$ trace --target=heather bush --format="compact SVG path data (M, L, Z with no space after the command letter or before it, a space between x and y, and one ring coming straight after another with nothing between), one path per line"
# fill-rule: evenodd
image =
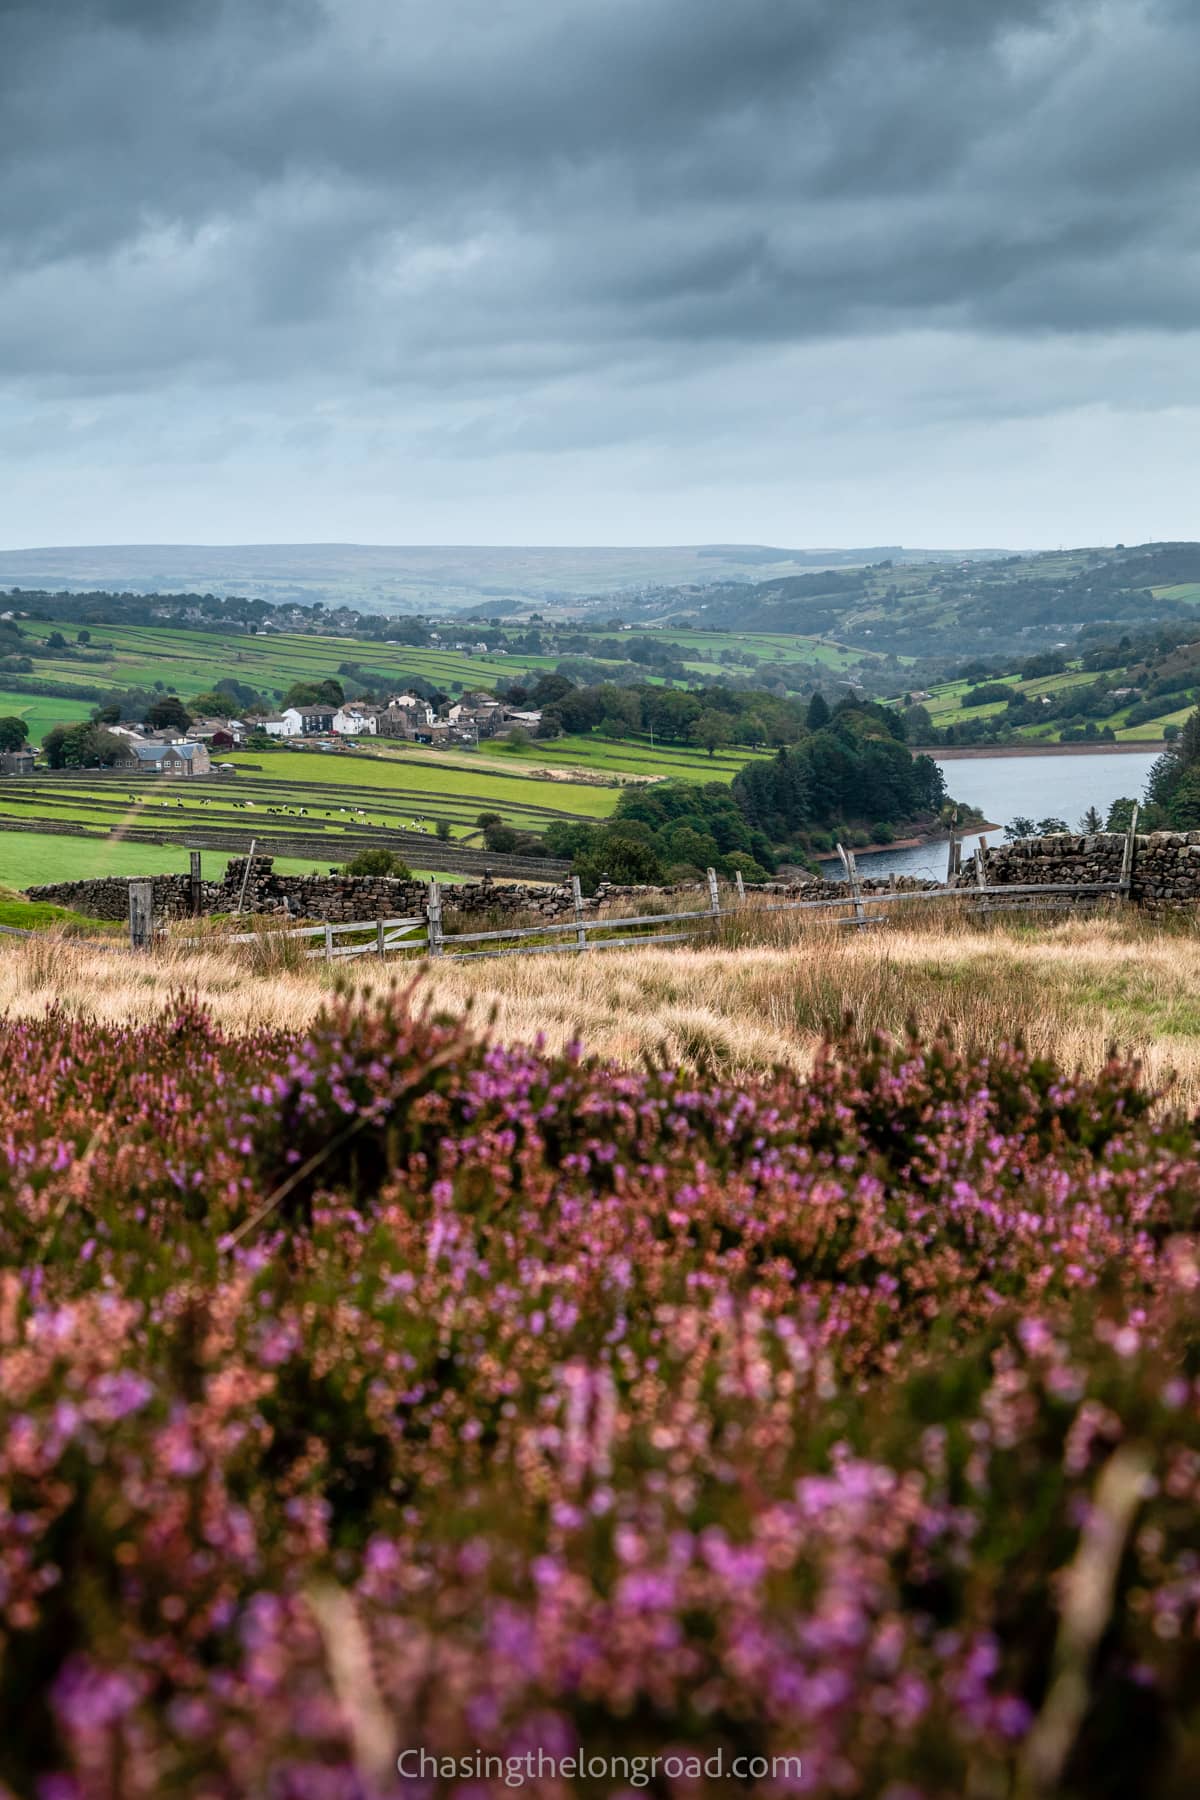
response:
M499 1776L422 1785L396 1773L396 1754L419 1745L442 1755L800 1756L806 1795L1185 1796L1200 1786L1200 1349L1196 1132L1115 1061L1087 1083L1015 1048L968 1056L945 1041L831 1047L807 1080L787 1073L750 1088L493 1044L459 1024L410 1014L403 997L378 1012L337 1005L306 1034L230 1039L183 1000L148 1029L107 1028L57 1016L0 1026L7 1085L0 1099L0 1781L39 1800L267 1794L285 1799L508 1792ZM707 1792L658 1770L653 1792ZM596 1777L579 1792L628 1792L631 1781Z

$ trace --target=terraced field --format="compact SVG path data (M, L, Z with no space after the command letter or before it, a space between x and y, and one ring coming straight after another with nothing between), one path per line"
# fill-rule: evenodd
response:
M679 649L687 666L710 673L721 664L722 653L729 653L737 658L737 664L724 666L751 666L742 662L743 657L752 656L759 661L803 661L820 663L834 670L841 670L859 663L872 654L859 649L852 649L828 639L809 635L774 633L714 632L667 627L652 633L656 640L672 644Z
M178 866L172 861L149 864L137 845L145 837L178 839L181 857L186 846L213 844L232 852L244 847L252 836L283 858L294 843L297 867L342 862L365 846L384 845L395 849L412 865L437 867L448 851L434 836L439 820L450 825L451 846L478 848L482 838L475 822L482 811L495 811L516 828L540 833L552 820L605 818L615 809L618 789L561 783L421 761L284 751L236 757L237 775L194 782L104 774L0 782L0 879L15 887L44 877L27 871L49 859L24 840L58 831L69 850L67 875L95 872L101 851L119 843L135 860L130 872Z
M447 688L481 686L490 687L500 676L553 669L557 657L518 656L489 657L456 652L383 645L371 640L297 634L247 635L159 627L96 626L92 651L111 649L101 660L80 661L67 656L37 659L35 677L89 686L99 692L118 687L151 686L159 680L185 698L212 688L219 679L233 677L268 695L281 696L294 681L332 677L342 662L353 662L393 679L399 687L416 676ZM45 640L56 627L52 620L25 624L28 635ZM63 635L74 635L70 627L63 626Z
M252 836L286 859L293 844L297 866L341 862L365 844L389 844L412 865L468 866L462 851L482 848L477 819L486 810L519 829L540 833L554 820L601 820L613 814L624 779L670 778L728 782L756 752L728 749L712 755L688 746L577 737L516 747L486 742L476 750L436 751L414 746L366 743L361 753L282 750L235 756L236 778L195 784L105 775L0 783L0 877L13 885L94 871L105 846L129 872L175 869L193 844L243 850ZM230 675L263 693L280 694L297 679L325 678L350 661L401 686L419 676L444 688L492 685L502 676L554 668L558 656L486 656L302 635L248 636L160 627L96 626L86 662L63 656L36 662L36 677L90 686L97 694L116 688L166 684L186 700ZM699 649L704 667L735 643L757 658L808 654L817 640L685 631L671 636L681 650ZM0 709L27 717L35 744L54 725L88 717L90 701L0 692ZM433 849L437 825L447 826L456 853ZM43 641L55 627L53 621L24 622ZM573 767L601 778L594 784L567 779Z
M495 655L381 644L373 640L293 634L247 635L146 627L103 626L95 628L93 650L112 647L102 660L80 661L68 656L37 659L35 678L85 685L99 693L117 687L148 687L160 681L186 698L212 688L219 679L231 677L277 699L297 680L319 680L335 675L342 663L353 663L400 686L418 678L452 692L478 687L491 688L501 679L554 671L561 653L540 655L518 652ZM45 640L56 627L51 621L26 624L29 635ZM44 702L54 709L83 702ZM55 710L52 724L68 716Z
M320 792L314 804L322 808L344 804L348 790L364 803L373 823L408 821L416 806L432 820L445 818L471 826L480 810L500 811L507 823L534 829L560 818L604 819L613 813L619 797L619 788L537 779L520 766L502 770L464 757L457 760L435 751L407 750L377 755L325 754L315 750L237 753L231 759L239 771L238 782L245 798L256 799L255 788L268 786L297 796L295 804L309 804L315 786ZM326 798L331 790L339 796L336 803Z
M418 678L450 691L493 686L501 679L552 672L565 654L558 648L539 654L511 648L503 655L385 644L372 639L285 633L261 635L149 626L97 625L83 661L69 654L37 659L33 677L86 687L98 693L120 687L148 687L160 681L185 698L211 689L219 679L233 677L276 699L296 680L317 680L335 675L342 663L352 663L399 686ZM718 633L669 628L654 631L655 640L677 650L689 672L702 677L733 671L748 673L762 661L798 661L822 664L837 672L862 660L865 654L820 638L777 634ZM86 701L46 699L25 695L21 704L38 710L38 738L50 725L86 716ZM56 628L73 643L75 626L50 620L23 621L28 636L45 642ZM590 648L582 654L618 669L625 662L594 654ZM596 647L615 641L608 630L595 638ZM507 634L511 646L522 634L515 630ZM647 681L659 679L647 670Z
M771 756L772 752L735 749L715 752L711 758L704 750L682 745L651 745L644 741L615 741L596 736L568 736L547 742L535 742L518 751L497 740L481 743L479 752L492 763L569 769L575 767L602 772L618 778L623 774L692 780L729 782L748 761Z

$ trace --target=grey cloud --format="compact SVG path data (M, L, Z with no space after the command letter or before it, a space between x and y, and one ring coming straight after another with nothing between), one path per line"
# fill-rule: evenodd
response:
M416 249L433 259L477 237L495 243L503 267L477 262L476 280L510 288L514 254L529 280L511 303L580 336L597 320L548 315L581 304L580 286L610 303L604 334L617 339L664 334L805 337L948 308L965 323L1046 326L1110 319L1174 324L1196 286L1173 215L1178 264L1170 291L1139 280L1137 258L1163 226L1160 202L1193 176L1199 129L1185 71L1200 42L1198 23L1155 4L1080 8L1045 0L822 0L781 7L772 0L620 0L612 4L388 5L160 8L127 0L80 0L64 12L8 9L25 56L10 57L0 204L3 253L10 269L57 269L74 288L80 259L105 281L106 259L143 248L143 282L155 289L154 233L219 239L195 271L209 294L233 292L232 323L256 366L255 307L235 294L242 280L263 321L319 316L387 345L391 267ZM1111 260L1106 306L1098 308L1090 274L1094 255ZM379 317L355 277L376 273ZM212 355L236 371L237 343L226 339ZM462 296L451 274L441 291L453 316ZM591 242L609 247L602 267L587 252Z
M1183 0L531 0L0 0L0 388L34 406L104 405L158 445L169 394L197 446L274 442L280 455L344 456L349 426L313 410L342 405L384 455L481 461L681 442L699 466L699 434L766 442L773 425L768 367L799 358L819 430L868 431L815 377L818 357L852 380L854 339L874 369L924 331L961 346L960 372L1003 349L1006 382L977 392L981 418L1078 405L1106 360L1071 361L1062 383L1051 381L1039 345L1191 335L1200 301L1194 198L1200 130L1193 94L1200 12ZM932 360L923 390L883 386L916 428L951 415ZM1154 350L1142 402L1171 404L1170 358Z

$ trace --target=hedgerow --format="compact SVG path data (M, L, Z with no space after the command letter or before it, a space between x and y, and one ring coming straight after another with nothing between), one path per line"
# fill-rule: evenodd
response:
M188 1796L359 1797L433 1792L397 1774L397 1754L655 1756L800 1756L807 1795L1188 1795L1200 1784L1198 1223L1197 1134L1116 1061L1087 1083L1013 1048L973 1058L940 1041L831 1047L804 1081L788 1074L749 1088L491 1043L465 1026L411 1013L403 996L377 1012L340 1003L303 1037L228 1038L184 1000L145 1030L53 1016L0 1026L0 1652L0 1780L41 1800ZM487 1776L443 1789L472 1796L509 1790ZM578 1791L627 1791L601 1775Z

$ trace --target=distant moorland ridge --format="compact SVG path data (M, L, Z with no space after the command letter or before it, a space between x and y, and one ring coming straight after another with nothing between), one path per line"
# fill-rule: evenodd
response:
M650 587L711 584L727 580L749 582L830 568L862 567L886 559L919 563L1001 555L993 550L907 550L894 546L801 550L759 545L722 544L670 547L584 547L398 546L319 543L233 546L141 545L45 547L0 551L0 590L14 586L41 589L117 588L142 593L180 590L365 607L380 611L564 602Z

